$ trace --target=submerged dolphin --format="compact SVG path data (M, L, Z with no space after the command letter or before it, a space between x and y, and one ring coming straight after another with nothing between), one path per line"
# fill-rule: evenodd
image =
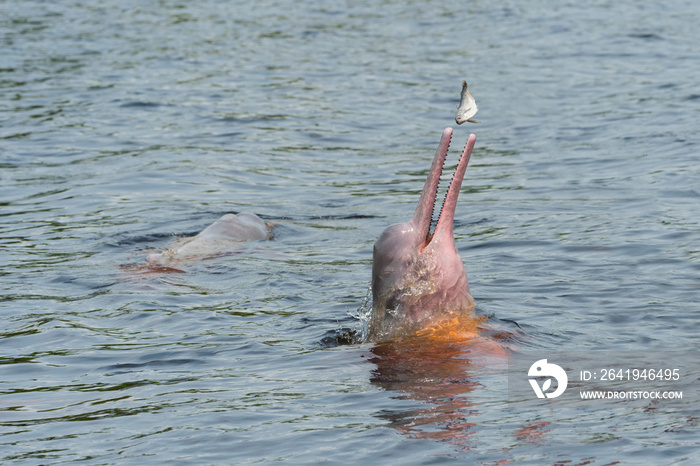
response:
M243 212L238 214L226 214L193 237L183 238L172 243L165 252L148 256L149 268L164 271L166 267L168 271L179 271L176 267L192 261L214 257L234 251L243 242L269 239L271 235L268 224L259 217L252 213Z
M407 335L451 319L474 316L475 303L470 293L465 268L453 239L453 222L458 195L476 138L474 134L470 135L447 192L434 232L429 232L440 178L452 135L452 128L446 128L443 133L413 218L407 223L390 225L381 235L374 245L372 276L373 308L369 323L368 340L380 341Z

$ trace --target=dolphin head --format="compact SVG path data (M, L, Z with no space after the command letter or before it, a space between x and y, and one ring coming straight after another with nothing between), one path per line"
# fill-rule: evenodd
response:
M464 314L473 314L475 303L470 293L465 269L453 238L453 222L458 195L476 138L471 133L449 187L434 230L430 230L440 178L452 135L452 128L446 128L443 133L414 215L408 223L390 225L381 235L374 246L372 277L373 308L369 323L368 340L385 340L410 334L421 329Z

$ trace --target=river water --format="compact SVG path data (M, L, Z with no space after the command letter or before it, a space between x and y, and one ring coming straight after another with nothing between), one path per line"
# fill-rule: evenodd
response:
M700 460L698 399L688 396L679 403L590 402L563 409L535 409L509 402L501 359L471 343L383 345L361 342L363 305L370 280L373 242L386 226L410 219L443 127L452 126L463 78L479 105L479 124L455 128L450 167L471 131L478 136L457 209L455 234L479 312L512 353L569 351L654 354L681 349L697 356L700 316L700 11L694 2L549 2L536 0L492 2L154 1L51 2L6 0L0 6L0 463L57 464L81 460L97 464L311 462L397 464L455 463L502 464L697 464ZM139 273L138 265L177 237L196 233L227 212L253 211L274 225L272 240L246 243L228 255L188 264L183 273Z

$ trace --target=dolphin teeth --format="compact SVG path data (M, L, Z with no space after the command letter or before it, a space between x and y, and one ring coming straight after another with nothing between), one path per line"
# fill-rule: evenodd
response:
M449 193L452 188L457 169L455 167L455 172L453 173L444 196L440 209L439 213L437 217L431 220L431 230L430 235L431 239L438 222L441 217L444 207L446 201ZM457 162L458 167L461 160L462 156L461 154ZM437 197L437 191L436 194Z

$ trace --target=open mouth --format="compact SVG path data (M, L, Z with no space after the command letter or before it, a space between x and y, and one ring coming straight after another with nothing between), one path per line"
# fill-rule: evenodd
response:
M451 128L447 128L443 133L434 160L421 196L415 219L422 227L426 235L426 247L437 235L452 235L452 228L457 201L466 169L469 162L476 138L472 133L469 138L461 155L446 191L437 216L435 214L436 210L436 200L438 196L440 182L453 132Z

